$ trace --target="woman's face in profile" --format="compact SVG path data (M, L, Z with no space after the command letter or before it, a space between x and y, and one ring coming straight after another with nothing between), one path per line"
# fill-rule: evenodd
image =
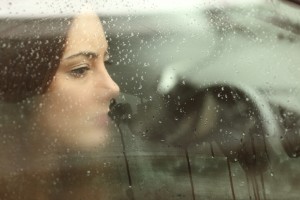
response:
M104 144L108 135L109 119L108 115L110 100L118 95L119 89L116 83L112 80L105 67L104 62L108 59L107 50L108 46L102 25L97 15L93 14L81 14L74 19L68 32L66 46L58 69L50 86L48 91L42 99L41 110L37 117L38 122L46 133L50 133L53 138L58 142L67 146L83 148L91 148Z

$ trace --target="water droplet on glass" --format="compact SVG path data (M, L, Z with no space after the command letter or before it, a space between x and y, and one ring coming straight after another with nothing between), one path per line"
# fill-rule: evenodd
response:
M88 169L87 174L87 176L90 176L91 173Z

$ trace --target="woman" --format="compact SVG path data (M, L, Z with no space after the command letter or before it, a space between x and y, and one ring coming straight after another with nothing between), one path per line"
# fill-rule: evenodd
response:
M109 120L108 116L110 100L118 95L119 89L116 83L112 80L107 71L104 64L108 57L107 50L108 46L102 26L98 16L91 13L81 13L73 18L55 19L36 19L29 21L15 24L9 21L13 27L4 31L1 37L0 80L1 116L1 138L3 145L1 149L1 184L0 199L53 199L80 198L76 194L84 195L86 199L97 198L88 195L90 190L84 183L88 180L80 174L83 169L87 173L92 171L93 165L89 170L72 167L61 169L62 164L70 166L68 158L64 159L60 155L85 152L92 152L96 149L106 145L109 134Z

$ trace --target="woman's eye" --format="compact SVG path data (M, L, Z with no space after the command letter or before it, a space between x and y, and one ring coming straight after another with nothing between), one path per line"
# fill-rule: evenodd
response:
M85 76L86 74L90 69L91 68L87 65L82 65L78 66L74 68L69 72L72 77L76 78L80 78Z

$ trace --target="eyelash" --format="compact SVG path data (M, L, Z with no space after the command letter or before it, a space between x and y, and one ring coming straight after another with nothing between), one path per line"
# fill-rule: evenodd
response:
M80 78L84 77L89 70L90 70L90 66L87 64L83 64L79 65L74 68L69 72L72 77L76 78Z
M85 76L87 72L91 69L89 64L82 64L78 65L71 70L69 72L70 76L72 76L74 78L81 78ZM104 58L104 62L105 64L109 64L110 63L109 60L110 56L107 54L105 54Z

